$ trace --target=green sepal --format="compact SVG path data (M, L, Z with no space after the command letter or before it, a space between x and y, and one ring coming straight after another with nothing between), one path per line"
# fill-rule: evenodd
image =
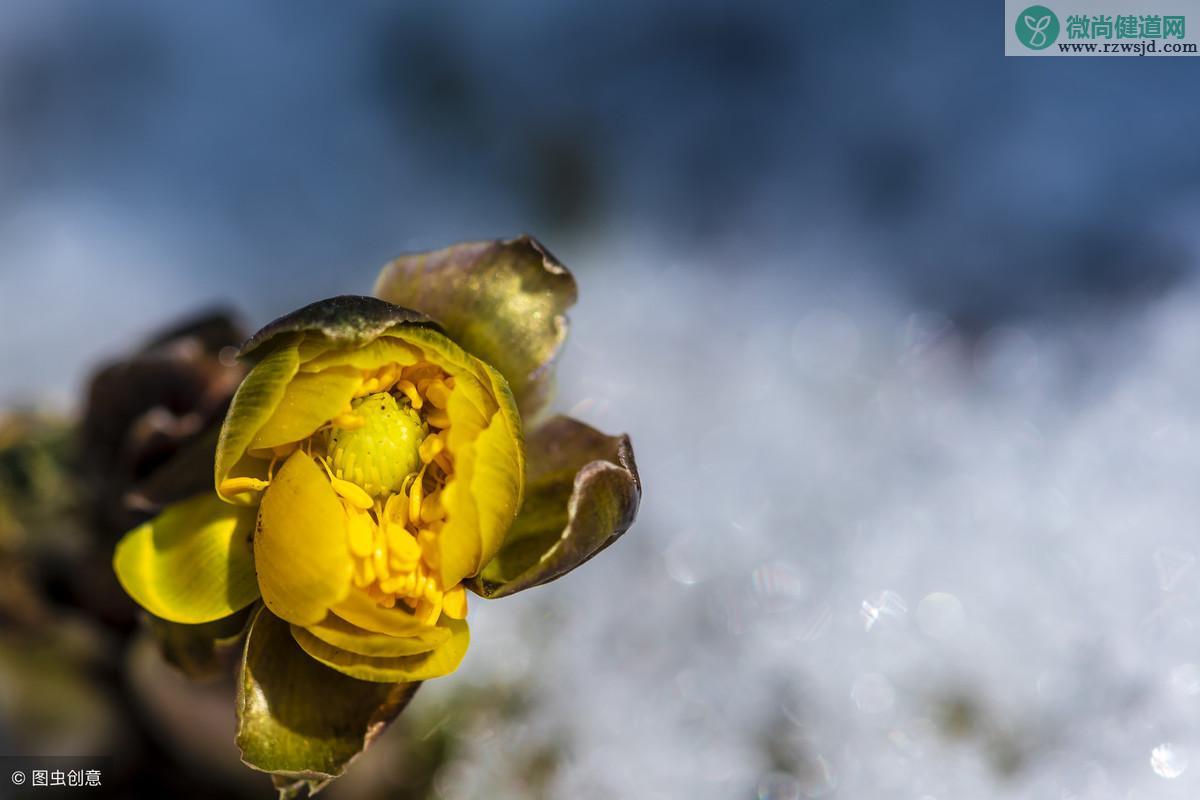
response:
M608 436L569 417L556 416L526 436L527 480L524 504L498 554L468 586L484 598L499 598L551 581L573 570L619 538L634 522L641 495L641 485L629 436Z
M257 359L272 351L277 346L276 337L291 334L318 335L330 345L341 347L355 347L369 342L397 324L411 324L436 327L431 319L423 313L395 305L375 297L351 295L343 295L315 302L276 319L262 328L242 345L238 357Z
M542 244L528 235L509 240L463 243L434 251L402 256L383 266L373 292L382 299L429 314L461 346L499 370L511 386L523 416L532 418L549 402L553 386L552 365L568 333L566 312L577 300L577 289L573 276Z
M310 792L319 789L329 780L343 774L348 764L374 741L409 702L420 683L385 684L357 680L328 668L308 656L295 642L286 623L264 608L255 615L246 643L238 683L236 744L241 749L244 764L276 776L276 787L285 788L299 781L309 782Z

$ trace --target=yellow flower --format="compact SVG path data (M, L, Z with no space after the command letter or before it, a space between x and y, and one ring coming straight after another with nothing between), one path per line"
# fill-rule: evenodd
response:
M496 370L463 350L424 320L374 298L340 298L300 311L251 342L248 351L260 358L236 392L221 430L215 457L215 496L196 499L130 533L117 550L116 571L130 594L155 615L176 622L202 623L223 617L260 596L269 611L291 624L296 641L312 658L356 678L387 682L423 680L455 670L467 646L465 580L494 558L521 504L524 472L520 418L506 381ZM207 590L226 589L214 602L173 603L140 577L150 539L213 526L213 542L228 546L231 565L249 540L252 571L244 565L226 584L207 579ZM368 333L345 341L305 326L315 312L372 320ZM174 577L180 581L189 567L182 563Z
M524 437L521 420L537 422L551 391L551 366L566 333L565 310L575 300L574 278L535 241L525 237L507 242L483 242L399 259L385 267L376 290L379 297L340 297L312 304L270 324L242 346L240 357L253 364L232 400L214 449L214 492L183 500L126 534L115 550L114 569L127 592L155 617L172 642L228 637L231 616L261 599L264 608L251 615L239 686L239 745L248 764L283 775L329 779L403 706L418 682L455 671L468 648L467 590L485 598L502 597L558 578L615 541L632 523L642 493L628 437L609 437L564 416L545 420ZM294 704L304 704L305 729L289 724ZM316 702L326 691L340 696L334 705Z

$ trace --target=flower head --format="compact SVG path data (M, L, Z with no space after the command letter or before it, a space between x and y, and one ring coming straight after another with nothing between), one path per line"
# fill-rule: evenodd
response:
M557 579L613 542L633 521L641 490L627 437L608 437L568 418L556 417L522 434L550 397L551 363L565 335L565 310L576 298L571 274L530 238L485 242L399 259L385 267L374 297L339 297L310 305L269 324L242 347L241 356L252 364L223 419L214 454L214 491L177 503L123 538L113 564L125 590L165 625L193 626L196 634L261 599L264 609L254 614L242 665L239 740L246 763L268 771L319 780L335 776L386 719L399 712L417 682L453 672L468 649L467 590L489 599ZM319 724L308 734L280 722L289 702L299 704L295 685L306 682L337 686L350 705L331 711L330 728L364 731L333 753Z

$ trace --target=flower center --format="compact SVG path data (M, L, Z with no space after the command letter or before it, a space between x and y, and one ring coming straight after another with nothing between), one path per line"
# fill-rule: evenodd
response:
M356 400L352 405L352 414L356 421L351 428L332 427L327 449L330 469L335 477L353 482L374 499L400 491L406 478L419 470L421 463L419 448L429 430L407 399L400 402L390 392L378 392Z
M331 421L326 440L326 463L333 489L341 496L349 518L348 545L354 560L354 584L379 605L389 608L404 602L420 618L432 625L443 611L459 620L467 614L464 587L442 587L438 579L439 537L446 515L440 494L453 472L453 458L445 443L450 422L446 409L455 380L440 367L424 360L409 366L392 364L364 373L362 388L348 410Z

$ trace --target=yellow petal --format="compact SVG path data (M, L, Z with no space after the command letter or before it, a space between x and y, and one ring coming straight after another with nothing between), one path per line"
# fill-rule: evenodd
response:
M497 410L481 428L477 405L473 400L469 381L459 381L450 397L449 410L455 422L449 433L450 448L455 454L455 472L443 492L443 503L447 512L447 520L439 538L439 568L442 585L453 586L465 578L477 574L499 551L520 507L524 485L524 457L519 418L510 394L503 387L503 378L481 363L480 367L489 379L490 396L497 405Z
M296 373L299 362L297 348L303 336L290 333L277 347L252 368L235 393L223 423L215 455L215 484L219 495L228 502L249 505L258 502L259 494L251 492L231 492L221 487L229 477L265 478L265 465L257 459L246 458L246 450L259 430L273 414L283 396L288 383Z
M174 622L193 624L209 622L225 617L253 602L259 596L249 541L254 529L254 510L228 505L212 494L206 494L169 507L160 515L126 534L116 547L114 569L122 586L131 597L155 616Z
M272 415L257 432L250 444L250 448L260 450L299 441L313 434L316 430L347 409L362 380L359 370L348 367L338 367L315 373L301 373L291 379Z
M292 635L301 648L316 660L342 673L361 680L386 683L394 683L426 680L448 674L458 667L469 645L469 630L466 622L450 619L439 624L450 631L449 638L433 650L418 655L391 657L368 656L341 649L319 638L304 628L292 625Z
M334 614L330 614L318 624L308 627L307 631L318 639L346 651L362 655L382 657L408 656L427 652L434 649L450 638L450 631L447 627L427 626L414 634L400 637L371 632L347 622Z
M300 368L302 372L316 372L333 367L351 367L360 371L375 370L385 365L394 363L406 366L418 363L421 354L411 346L392 337L385 336L374 340L363 346L351 349L338 349L326 352L302 364Z
M290 456L262 496L258 529L254 542L254 554L259 583L265 603L276 615L294 624L311 625L323 619L330 607L341 601L349 591L352 572L351 556L347 546L347 515L340 499L333 490L320 467L302 450Z
M524 444L516 405L506 387L502 392L503 378L491 368L484 365L493 380L493 390L500 407L485 431L480 434L475 443L476 456L471 482L471 490L477 506L481 551L470 575L476 574L496 555L503 543L523 502L525 475ZM453 586L458 580L446 580L442 585Z

